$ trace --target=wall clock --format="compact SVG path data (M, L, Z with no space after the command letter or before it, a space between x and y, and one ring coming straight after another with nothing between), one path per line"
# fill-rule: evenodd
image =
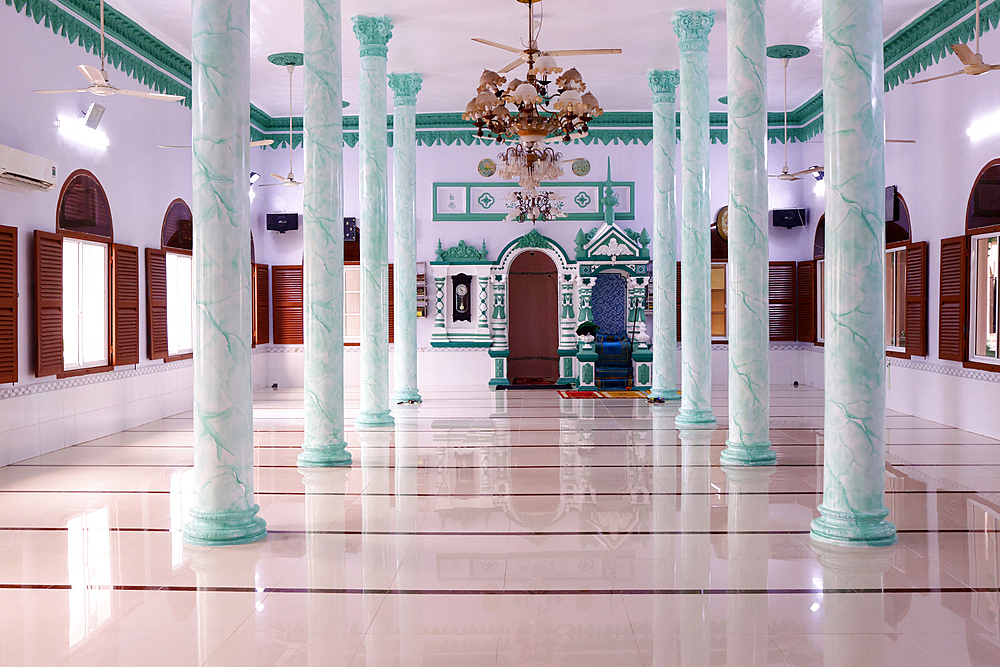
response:
M728 206L723 206L718 212L715 220L715 224L720 236L724 240L728 240Z

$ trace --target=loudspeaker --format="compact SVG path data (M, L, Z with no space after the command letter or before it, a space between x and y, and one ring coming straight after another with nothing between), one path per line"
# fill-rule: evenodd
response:
M90 105L86 113L85 121L84 123L86 127L96 130L100 122L105 111L105 107L95 102Z
M786 228L787 229L806 225L806 209L774 209L771 212L773 226Z
M282 234L288 231L293 231L299 229L299 214L295 213L266 213L266 229L270 231L276 231Z

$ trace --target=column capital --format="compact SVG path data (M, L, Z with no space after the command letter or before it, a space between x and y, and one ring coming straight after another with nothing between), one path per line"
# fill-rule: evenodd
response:
M672 22L675 35L680 39L680 51L708 51L708 35L714 25L714 17L716 13L713 9L706 11L698 10L680 10L675 12Z
M360 57L373 56L387 57L387 44L392 36L392 20L386 16L377 17L363 16L352 17L353 24L353 30L360 43Z
M422 76L418 73L390 73L388 76L388 84L394 95L394 106L412 106L416 104L416 97L421 89L422 81Z
M650 70L647 75L648 84L653 94L652 100L654 104L659 103L675 103L676 99L676 89L680 80L680 75L678 70Z

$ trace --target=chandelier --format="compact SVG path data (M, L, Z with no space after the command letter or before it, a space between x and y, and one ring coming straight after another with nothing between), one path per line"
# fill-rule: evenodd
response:
M511 209L504 221L516 221L521 223L529 220L533 223L540 221L549 221L566 216L557 202L561 202L564 198L555 191L539 191L532 187L512 192L507 198L511 205Z
M537 48L537 34L542 22L534 21L534 6L539 0L519 0L529 5L529 35L526 47L523 51L487 40L476 38L480 42L520 54L518 59L498 72L484 70L477 89L477 94L467 106L463 119L476 124L478 137L486 137L487 131L497 143L517 140L529 150L540 142L562 140L566 142L586 135L589 129L588 122L604 113L596 97L590 93L578 70L574 67L564 72L553 56L564 52L544 52ZM502 74L524 63L528 65L526 80L515 78L508 83ZM582 55L608 53L621 53L620 49L583 49L564 53Z
M504 180L516 180L522 188L533 189L538 187L542 181L555 181L563 175L562 160L562 154L549 147L538 148L534 147L527 148L522 144L515 144L498 155L499 164L498 169L498 176Z

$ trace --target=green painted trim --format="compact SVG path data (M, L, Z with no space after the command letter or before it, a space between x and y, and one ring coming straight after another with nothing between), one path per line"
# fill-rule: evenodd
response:
M486 348L491 346L492 342L488 340L482 341L439 341L431 340L431 347L438 348Z
M471 208L471 188L515 188L516 184L512 182L479 182L434 182L432 188L432 220L436 222L503 222L508 212L490 214L468 213ZM443 214L436 212L437 192L439 187L464 187L466 196L466 214ZM628 221L635 220L635 181L612 181L614 187L625 186L629 188L630 209L628 213L615 213L616 220ZM572 221L601 221L605 219L605 209L603 201L599 201L599 210L595 213L572 213L559 220ZM596 187L600 190L607 183L603 181L557 181L543 183L548 186L569 187ZM432 265L441 263L432 260ZM461 264L476 264L470 261Z
M492 358L507 358L509 355L509 349L498 349L494 348L489 350L489 356Z
M186 97L182 104L191 107L191 62L158 40L136 23L111 6L105 6L106 49L107 63L155 91ZM55 34L99 57L100 49L100 14L99 3L92 0L61 0L57 3L52 0L5 0L5 4L39 24L43 24Z
M510 381L505 378L498 379L494 378L489 381L488 386L506 386L510 385Z
M578 348L572 348L568 349L558 348L558 356L562 358L575 358L578 353Z
M970 42L974 36L974 3L970 0L942 0L884 41L885 91L890 90L912 78L943 58L952 56L950 44ZM185 96L184 105L191 107L191 62L112 6L106 6L107 59L111 66L156 91ZM4 0L4 4L92 54L99 54L99 4L93 0ZM608 112L590 122L591 131L588 137L574 141L586 144L648 144L652 139L652 112ZM417 114L417 144L421 146L488 145L496 143L478 138L472 125L461 120L460 113ZM302 118L294 118L292 135L289 139L287 117L271 117L251 104L251 140L274 139L271 149L286 148L290 138L294 149L302 143ZM789 114L789 142L805 141L822 132L822 96L821 91ZM981 11L982 35L996 28L1000 22L1000 0L987 1ZM710 116L710 138L713 143L727 143L727 118L725 112L712 112ZM358 117L344 116L344 143L353 149L358 143ZM769 139L774 144L783 140L783 118L781 113L768 113ZM387 129L392 130L392 118L387 116Z

